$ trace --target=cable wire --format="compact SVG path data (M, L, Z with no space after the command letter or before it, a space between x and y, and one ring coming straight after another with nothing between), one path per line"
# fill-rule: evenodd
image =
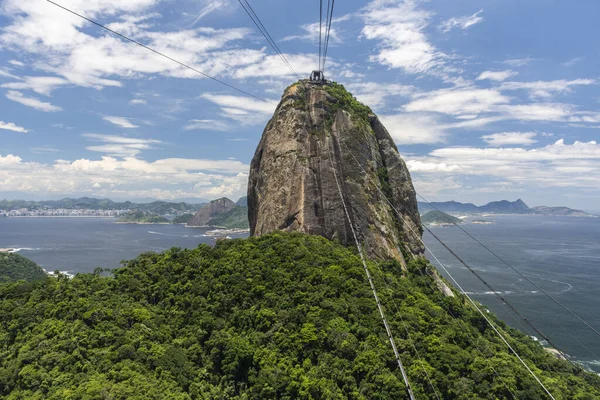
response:
M323 5L323 0L320 0L320 5L319 12L320 16L319 29L319 54L318 52L319 57L318 66L318 70L321 70L321 57L322 37L322 17L323 9L322 11Z
M421 242L426 250L429 251L437 262L452 279L462 293L468 298L471 303L488 323L501 339L518 359L521 363L540 385L543 389L550 397L551 399L556 400L553 396L537 376L529 367L509 343L506 338L502 335L492 322L487 318L481 310L466 292L437 258L424 242L420 236L416 234L409 224L405 224L411 231ZM377 184L376 187L377 189L396 212L400 218L404 219L404 217L393 205L386 195L381 190ZM346 148L366 176L369 176L366 171L348 147L347 145ZM424 228L431 233L430 229L424 225Z
M463 260L448 246L439 239L436 235L432 233L432 236L438 241L485 286L489 290L507 307L533 330L537 334L544 340L559 352L560 355L577 369L581 369L581 366L577 365L546 335L527 318L523 315L507 300L497 291L479 274ZM384 197L396 212L399 217L403 218L395 208L386 196L382 193ZM360 165L360 164L352 152L347 145L343 143L356 162ZM376 186L379 191L379 186Z
M252 21L273 49L281 59L284 63L297 78L301 80L301 78L291 65L287 59L279 48L277 44L271 36L266 28L252 7L247 0L237 0L246 12Z
M48 2L62 9L87 21L121 38L144 48L156 54L180 65L216 82L224 85L236 91L258 100L268 103L275 104L275 102L260 97L238 88L226 82L205 73L195 68L177 60L171 57L137 41L111 29L70 9L59 4L51 0L45 0Z
M323 67L322 69L324 73L327 56L329 41L330 37L332 20L333 16L333 12L335 3L335 0L331 0L331 10L329 14L329 19L327 31L326 35L324 52Z
M368 281L387 335L399 368L401 372L410 400L415 400L414 394L394 340L391 330L389 326L382 306L380 301L371 275L369 270L351 218L347 208L346 203L338 178L336 169L331 156L331 151L328 149L327 153L343 208L346 217L358 251ZM325 130L324 121L322 121L322 130L325 135ZM332 148L334 148L335 143L333 140L333 136L331 134L332 142ZM320 153L320 146L316 147Z
M534 282L528 278L487 246L476 238L466 230L456 223L449 218L445 217L453 224L475 241L495 257L514 271L522 278L524 279L562 308L573 316L590 329L597 335L600 337L600 332L580 317L554 297L544 290ZM437 211L441 211L437 208L421 195L417 193L420 198Z

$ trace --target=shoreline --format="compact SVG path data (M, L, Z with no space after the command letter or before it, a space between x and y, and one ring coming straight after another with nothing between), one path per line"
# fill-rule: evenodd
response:
M77 215L68 216L60 215L47 215L49 216L43 215L45 216L6 216L2 218L115 218L115 216L100 216L88 215L90 216L84 215L81 216Z

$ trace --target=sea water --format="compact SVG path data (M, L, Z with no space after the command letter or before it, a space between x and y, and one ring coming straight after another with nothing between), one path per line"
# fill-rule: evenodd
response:
M512 215L502 216L495 215L483 218L494 224L486 225L468 223L462 226L516 269L595 328L600 331L600 299L597 292L600 282L600 218L553 217ZM151 225L115 224L113 219L93 218L0 218L0 247L21 249L19 253L31 259L48 271L59 270L69 274L92 272L96 267L117 268L122 260L132 259L144 251L162 251L172 247L195 248L199 243L214 244L215 238L206 235L207 228L186 228L182 225ZM577 361L600 373L600 340L591 330L455 227L433 227L433 231L486 280L562 350ZM467 292L489 308L508 324L532 336L538 336L513 314L482 284L432 237L425 233L424 238L428 246ZM244 237L248 234L238 234L231 237Z

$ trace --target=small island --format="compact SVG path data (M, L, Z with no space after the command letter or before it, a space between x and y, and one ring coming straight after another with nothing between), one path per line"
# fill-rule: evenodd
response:
M118 218L114 223L137 224L168 224L171 222L167 219L157 214L147 212L139 211L132 211L134 212L127 213Z
M429 211L421 216L421 221L423 225L441 226L457 224L464 223L461 219L448 214L441 211Z

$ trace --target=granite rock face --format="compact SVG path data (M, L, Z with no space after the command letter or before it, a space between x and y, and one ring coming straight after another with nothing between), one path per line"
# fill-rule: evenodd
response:
M256 236L277 230L296 231L323 236L346 245L355 245L355 240L344 209L346 207L360 243L370 257L381 258L395 258L403 263L413 255L422 254L424 250L420 241L422 231L415 192L408 170L387 130L369 108L356 101L342 86L334 83L318 84L307 81L300 81L286 90L272 118L266 127L251 163L248 190L248 207L251 235Z
M190 227L197 227L208 226L213 218L221 214L226 213L237 207L236 204L228 198L219 198L221 199L214 200L202 207L186 225Z

